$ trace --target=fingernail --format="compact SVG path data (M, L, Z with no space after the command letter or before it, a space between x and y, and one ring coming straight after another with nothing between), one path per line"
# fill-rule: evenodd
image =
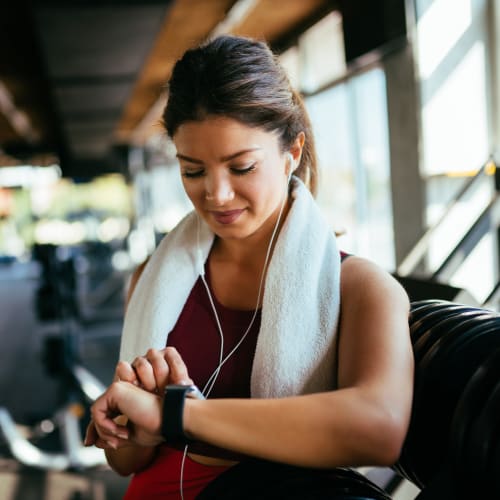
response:
M128 439L128 435L123 433L118 434L116 435L121 439L126 440Z
M117 449L117 445L116 444L109 441L106 441L107 445L112 448L115 449Z

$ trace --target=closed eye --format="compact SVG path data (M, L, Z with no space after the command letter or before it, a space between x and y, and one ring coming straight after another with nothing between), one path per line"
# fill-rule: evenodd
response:
M249 173L255 169L255 163L254 163L250 165L250 166L242 168L236 168L238 167L231 168L232 173L236 175L244 175Z
M187 170L182 172L182 176L186 178L196 178L200 177L204 175L204 171L203 169L199 169L201 170L191 171Z
M256 164L254 163L245 167L231 167L230 169L233 174L240 176L245 175L255 170ZM186 178L197 178L201 177L205 175L205 168L201 168L196 170L187 170L187 169L182 172L182 176Z

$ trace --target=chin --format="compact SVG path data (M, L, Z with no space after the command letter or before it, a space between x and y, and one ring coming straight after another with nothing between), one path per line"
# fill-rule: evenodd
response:
M242 231L241 229L222 227L224 228L217 227L217 228L213 227L211 228L215 235L222 239L244 239L251 234L247 231Z
M251 227L247 224L227 224L229 225L213 224L213 223L209 225L211 229L215 235L222 239L230 239L241 240L245 239L249 237L255 232L255 228Z

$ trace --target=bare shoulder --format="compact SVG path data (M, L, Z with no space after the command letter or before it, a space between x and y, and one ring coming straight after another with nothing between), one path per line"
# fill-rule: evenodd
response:
M341 293L343 302L351 304L358 302L365 303L363 304L372 303L391 302L393 306L399 305L404 310L409 308L409 300L406 292L400 284L389 272L370 260L355 256L351 256L342 263L341 280Z
M400 394L411 394L413 371L413 358L408 319L409 313L409 299L404 289L390 273L371 261L362 258L351 256L343 262L341 276L341 311L339 357L339 387L360 386L370 387L380 394L387 394L392 390L394 407L398 407ZM410 403L407 397L404 407L406 410Z

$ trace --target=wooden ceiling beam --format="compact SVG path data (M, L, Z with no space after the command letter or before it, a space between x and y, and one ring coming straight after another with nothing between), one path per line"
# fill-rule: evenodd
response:
M166 95L162 90L169 77L174 64L187 48L197 45L212 34L231 33L266 40L270 42L283 40L288 34L293 33L308 20L333 9L332 0L237 0L175 0L166 15L165 22L162 28L136 85L117 129L117 140L125 142L144 142L148 136L160 130L159 122Z
M265 40L271 43L276 40L282 37L304 21L331 4L331 0L260 0L256 5L242 21L231 30L233 34L252 37Z
M117 128L116 136L119 141L127 142L136 127L140 124L144 117L160 98L173 66L186 49L202 42L207 36L225 17L235 0L175 0L167 12L164 24L159 34L134 88L131 98L127 105Z

